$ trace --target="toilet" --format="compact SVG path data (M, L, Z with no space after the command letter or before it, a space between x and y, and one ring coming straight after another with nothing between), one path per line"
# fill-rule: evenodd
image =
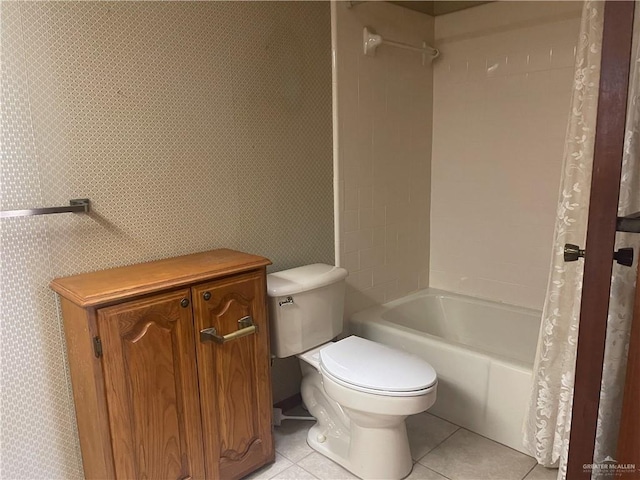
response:
M313 264L269 274L267 280L269 303L272 353L279 358L299 356L302 374L301 393L305 406L317 421L308 433L307 442L314 449L363 479L401 479L410 473L413 465L410 452L405 423L406 416L426 411L436 400L437 374L428 363L415 356L369 340L353 336L337 341L333 340L342 332L346 269L324 264Z

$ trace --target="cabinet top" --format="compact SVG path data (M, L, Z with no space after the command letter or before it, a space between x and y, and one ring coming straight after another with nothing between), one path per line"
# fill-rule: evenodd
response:
M267 258L227 249L218 249L210 251L149 262L54 279L50 284L51 289L81 307L90 307L194 283L213 279L263 267L271 263Z

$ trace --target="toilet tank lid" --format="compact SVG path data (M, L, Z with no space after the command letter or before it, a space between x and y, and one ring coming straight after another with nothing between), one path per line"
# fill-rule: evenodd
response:
M268 295L272 297L277 297L296 294L302 292L311 290L329 285L342 280L348 276L348 271L343 268L320 263L316 263L282 271L273 273L267 275L267 287Z

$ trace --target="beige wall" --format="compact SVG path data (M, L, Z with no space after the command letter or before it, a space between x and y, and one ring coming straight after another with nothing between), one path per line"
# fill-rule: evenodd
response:
M429 247L429 197L431 142L432 73L430 62L423 66L420 53L383 46L379 47L375 57L364 56L362 49L362 30L366 25L386 38L416 45L433 41L433 17L383 2L361 3L351 9L346 2L337 2L336 7L337 96L339 185L340 249L341 264L349 270L346 306L347 315L371 305L397 298L428 284Z
M314 262L334 262L332 164L330 14L326 2L0 2L1 30L0 134L2 210L66 204L70 198L90 197L94 211L90 216L76 215L5 219L0 223L2 292L0 393L1 437L1 478L83 478L56 298L46 285L54 277L222 247L235 248L270 257L276 270ZM275 400L297 392L299 376L297 360L274 366Z
M552 239L563 149L573 75L574 48L578 33L581 2L497 2L436 18L436 43L443 53L434 68L434 85L430 286L529 307L541 308L549 271Z

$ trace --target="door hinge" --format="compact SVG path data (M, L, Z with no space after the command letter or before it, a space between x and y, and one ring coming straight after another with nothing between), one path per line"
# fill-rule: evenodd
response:
M102 357L103 352L102 350L102 346L101 342L100 337L96 336L93 339L94 355L95 353L96 358L98 358Z

